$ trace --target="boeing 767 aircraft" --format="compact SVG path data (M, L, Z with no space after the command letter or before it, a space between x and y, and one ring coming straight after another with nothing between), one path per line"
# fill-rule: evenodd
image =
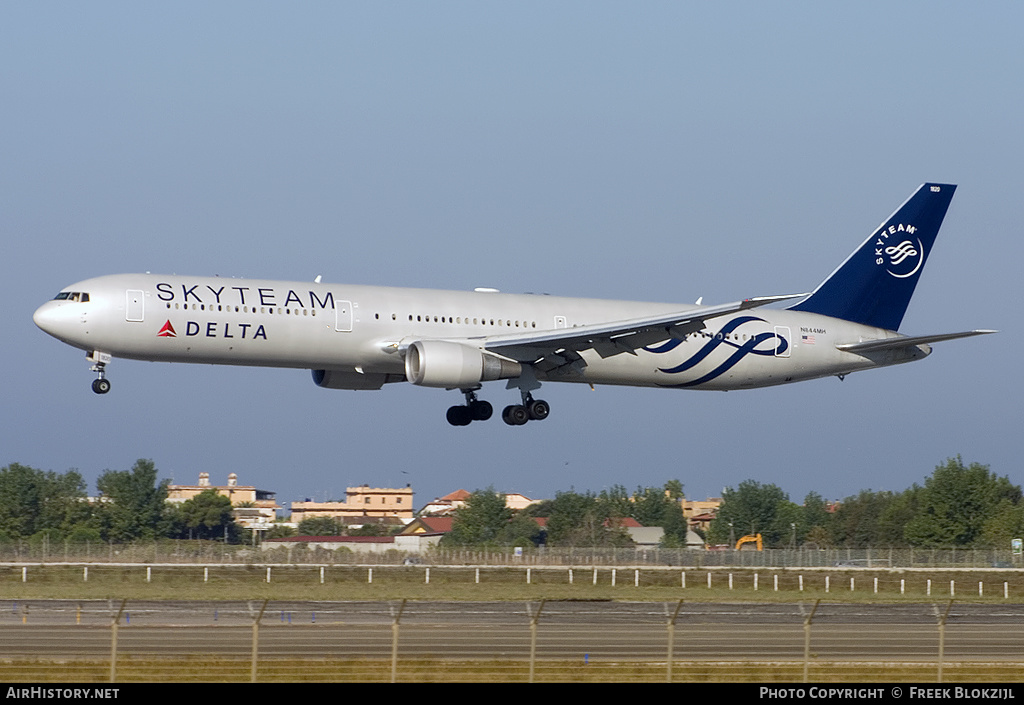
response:
M521 397L501 413L507 425L520 425L548 417L550 405L532 395L544 381L710 390L748 389L796 382L918 360L931 354L930 343L994 332L983 330L908 337L897 332L956 187L926 182L811 294L760 297L714 306L666 304L497 293L493 290L447 291L314 283L142 274L106 275L70 285L34 313L34 322L51 336L85 351L96 375L92 390L103 395L111 389L105 371L112 358L311 369L314 383L328 389L373 390L393 381L461 391L466 402L448 409L447 420L456 427L491 418L493 406L477 396L484 382L507 379L507 389L518 388ZM795 299L787 308L766 309L762 305Z

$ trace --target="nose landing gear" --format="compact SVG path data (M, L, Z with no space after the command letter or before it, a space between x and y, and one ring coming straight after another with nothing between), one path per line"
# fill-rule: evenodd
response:
M92 382L92 390L97 394L105 394L109 392L111 387L110 381L104 378L98 378Z
M111 384L105 375L105 368L112 358L110 354L104 353L97 351L91 351L87 356L87 360L93 363L89 370L97 373L97 377L92 384L92 391L97 394L105 394L109 392L111 388Z

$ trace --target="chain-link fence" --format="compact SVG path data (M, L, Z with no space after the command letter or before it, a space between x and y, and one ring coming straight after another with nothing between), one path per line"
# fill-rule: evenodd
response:
M356 551L346 547L333 550L296 545L265 550L258 547L230 545L207 541L169 540L123 544L112 543L33 540L0 542L0 562L90 562L217 563L324 563L334 565L400 565L407 562L431 565L635 566L787 568L800 567L926 568L1024 568L1022 555L999 549L914 549L910 548L818 549L715 550L649 547L611 548L512 548L491 550L442 549L436 548L414 553L398 550Z
M1020 681L1024 657L1024 606L961 605L952 601L909 605L857 605L817 602L780 604L660 602L353 602L70 600L0 601L0 678L9 682L450 681L759 681L763 682Z

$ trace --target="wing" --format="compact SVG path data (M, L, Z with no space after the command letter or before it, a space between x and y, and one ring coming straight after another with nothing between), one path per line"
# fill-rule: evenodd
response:
M710 307L698 306L691 309L649 317L538 332L483 337L470 339L486 350L519 362L533 364L543 372L570 364L584 364L578 352L593 349L603 358L623 353L636 354L637 349L676 336L680 337L703 328L706 320L806 295L804 294L761 297Z
M837 344L836 348L842 351L856 353L864 353L905 348L931 343L980 335L996 333L996 330L974 330L965 332L918 336L901 336L890 338L853 343Z

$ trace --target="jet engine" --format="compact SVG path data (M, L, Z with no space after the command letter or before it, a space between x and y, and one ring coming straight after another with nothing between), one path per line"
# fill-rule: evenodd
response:
M414 342L407 350L405 358L406 379L410 382L420 386L447 388L469 388L482 382L519 377L522 372L520 363L504 359L470 346L446 341L427 340Z

